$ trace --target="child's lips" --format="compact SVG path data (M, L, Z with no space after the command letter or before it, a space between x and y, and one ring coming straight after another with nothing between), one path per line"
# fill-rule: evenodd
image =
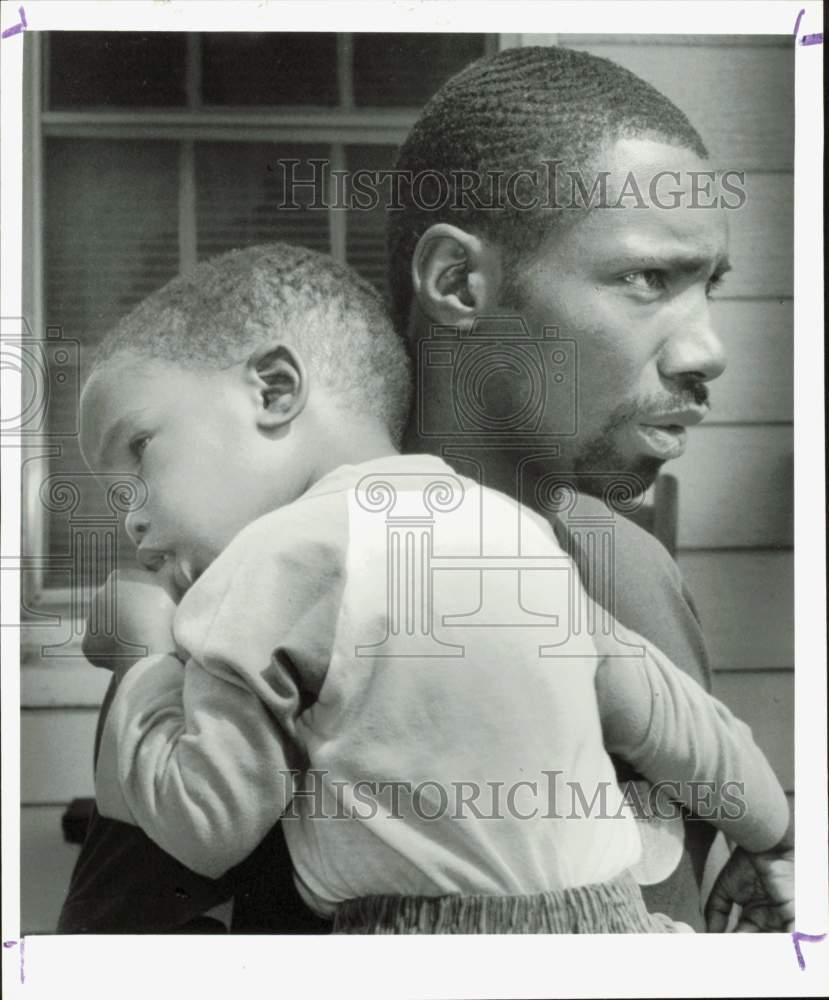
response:
M140 546L137 550L136 555L138 561L143 568L153 572L158 572L164 567L168 559L168 553L161 549Z
M188 559L179 559L167 550L138 547L137 558L142 567L163 577L178 591L183 594L191 587L199 575L193 568Z
M186 592L192 585L196 578L196 574L187 562L181 562L175 559L173 570L173 577L175 584L180 591Z

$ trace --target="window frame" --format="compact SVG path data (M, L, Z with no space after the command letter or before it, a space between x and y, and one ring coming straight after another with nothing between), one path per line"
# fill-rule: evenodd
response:
M353 98L352 35L337 34L337 74L340 103L333 107L293 106L205 107L201 102L201 32L187 32L185 67L185 105L179 108L94 108L54 111L48 109L49 32L27 32L24 41L24 162L32 168L24 173L24 234L29 252L24 255L23 294L24 310L36 337L44 328L45 302L44 241L44 147L50 138L173 141L179 145L178 222L179 274L191 269L197 262L195 162L194 142L279 142L324 143L330 147L333 170L344 168L347 145L400 145L420 114L421 107L380 108L356 107ZM31 474L30 463L49 460L48 443L37 439L24 441L21 453L23 466L21 585L22 663L41 662L35 650L44 636L43 626L69 622L72 631L66 655L78 656L90 593L89 587L76 594L71 587L47 587L45 569L48 558L48 513L37 495L43 476ZM330 253L340 263L346 260L346 214L329 208ZM522 35L487 34L484 50L486 54L523 43Z

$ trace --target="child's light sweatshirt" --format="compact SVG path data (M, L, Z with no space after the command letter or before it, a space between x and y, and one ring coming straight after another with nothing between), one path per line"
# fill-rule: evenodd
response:
M592 606L548 523L507 497L459 476L437 457L408 454L337 468L296 501L245 528L184 596L173 623L178 654L150 656L129 670L113 702L103 734L96 775L96 793L101 814L139 825L162 847L197 872L216 878L248 855L282 815L299 890L313 910L330 915L343 900L376 895L529 894L607 881L637 862L641 849L635 821L616 782L609 751L626 759L671 799L690 806L749 850L770 849L789 824L786 798L749 729L648 643Z

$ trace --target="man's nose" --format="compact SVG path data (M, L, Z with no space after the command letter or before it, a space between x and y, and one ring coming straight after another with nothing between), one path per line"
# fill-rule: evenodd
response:
M136 510L131 510L127 515L125 521L126 530L132 542L138 547L141 543L149 528L150 522L148 515L145 509L140 509Z
M679 319L677 331L667 339L659 356L659 371L665 378L692 377L700 381L710 381L720 376L726 368L726 352L713 324L708 301L693 314Z

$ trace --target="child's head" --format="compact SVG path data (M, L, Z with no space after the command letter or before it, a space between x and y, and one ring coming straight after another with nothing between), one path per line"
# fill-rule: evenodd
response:
M410 373L404 346L394 332L377 293L350 270L313 251L280 243L229 253L204 263L147 298L103 340L83 390L81 410L83 453L93 471L129 471L141 476L149 489L146 504L129 515L127 526L145 565L167 558L184 586L200 573L242 527L261 515L300 496L316 478L343 461L360 461L363 441L369 453L392 449L399 441L409 411Z

